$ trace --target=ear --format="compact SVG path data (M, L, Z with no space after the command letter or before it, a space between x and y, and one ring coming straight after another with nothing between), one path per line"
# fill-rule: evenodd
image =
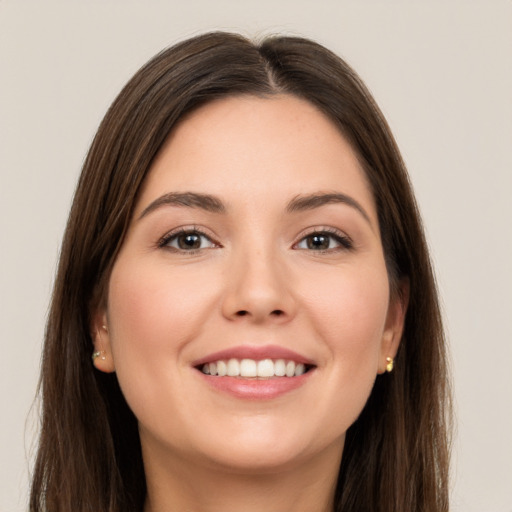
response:
M92 356L94 366L98 370L107 373L111 373L115 371L115 366L111 348L110 335L108 327L106 311L104 310L98 310L93 315L91 321L91 337L93 341L94 349Z
M378 374L384 373L388 364L388 358L394 359L398 350L404 327L406 313L409 301L409 293L410 287L408 278L405 278L399 281L398 289L394 292L389 304L388 309L385 327L382 338L378 370Z

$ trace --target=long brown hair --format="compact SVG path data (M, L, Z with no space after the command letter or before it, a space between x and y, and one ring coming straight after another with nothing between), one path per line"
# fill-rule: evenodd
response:
M392 374L378 376L373 391L360 417L348 430L339 474L335 505L335 511L412 512L439 512L448 510L449 398L444 338L435 283L419 214L403 161L388 126L370 94L353 70L341 59L318 44L298 37L271 37L257 45L236 34L212 33L190 39L158 54L130 80L110 108L100 126L84 164L65 233L45 337L40 386L43 407L40 442L33 477L30 504L31 512L141 512L146 492L137 422L122 396L115 374L104 374L93 369L90 310L103 295L114 261L123 241L139 191L155 157L174 126L189 111L218 98L242 94L266 96L285 92L305 99L320 108L337 125L358 156L373 189L391 288L397 294L399 279L409 279L410 297L403 336Z

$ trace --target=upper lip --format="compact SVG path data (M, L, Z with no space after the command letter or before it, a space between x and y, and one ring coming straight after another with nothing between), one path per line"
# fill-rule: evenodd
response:
M261 346L249 345L242 345L212 353L193 361L192 366L200 366L204 364L221 360L238 359L251 359L256 360L271 359L275 360L282 359L313 366L315 362L294 351L284 347L276 345L265 345Z

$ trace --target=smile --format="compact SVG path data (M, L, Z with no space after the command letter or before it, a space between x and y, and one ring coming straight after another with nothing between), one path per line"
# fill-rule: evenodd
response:
M291 360L279 359L275 360L269 359L258 360L246 358L240 359L232 358L228 360L220 360L203 364L201 368L202 373L207 375L223 377L259 378L292 377L297 377L307 372L311 367L302 363Z
M290 349L276 345L241 345L212 353L194 361L192 365L207 386L220 393L230 395L238 399L261 400L271 400L298 389L310 381L317 367L316 362Z

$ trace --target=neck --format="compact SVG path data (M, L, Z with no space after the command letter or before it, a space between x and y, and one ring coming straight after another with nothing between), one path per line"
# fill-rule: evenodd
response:
M342 450L329 450L312 460L305 461L292 467L273 471L237 472L223 468L203 467L185 460L174 460L172 465L163 461L163 466L156 464L146 465L147 497L144 512L167 512L172 509L189 512L252 512L317 512L332 512L334 508L334 495Z

